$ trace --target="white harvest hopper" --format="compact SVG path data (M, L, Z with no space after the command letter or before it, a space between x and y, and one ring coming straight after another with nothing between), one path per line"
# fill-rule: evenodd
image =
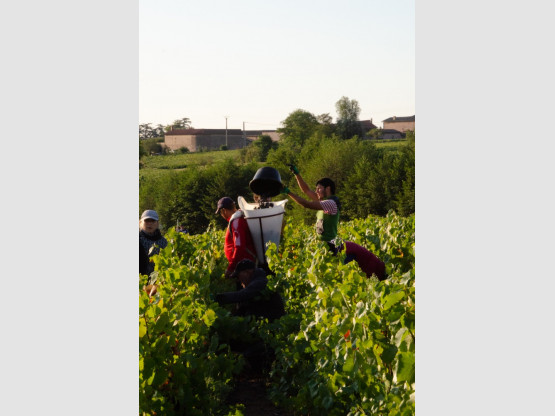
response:
M242 196L238 196L238 203L239 207L243 212L246 220L255 246L257 256L260 263L267 264L265 255L266 245L269 242L274 242L279 249L281 230L285 208L285 203L289 200L272 201L273 207L261 209L258 203L248 203Z

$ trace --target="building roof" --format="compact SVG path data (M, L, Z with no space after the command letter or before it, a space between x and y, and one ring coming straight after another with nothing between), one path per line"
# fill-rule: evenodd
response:
M174 128L164 134L169 135L226 135L226 129L176 129ZM239 129L227 129L227 135L242 135L243 131Z
M248 136L257 136L270 133L276 132L276 130L245 130L245 134Z
M408 122L415 121L415 115L411 116L401 117L394 116L387 119L383 120L383 122Z
M359 121L360 124L363 129L368 130L374 129L378 127L374 125L372 121L372 119L368 120L363 120Z

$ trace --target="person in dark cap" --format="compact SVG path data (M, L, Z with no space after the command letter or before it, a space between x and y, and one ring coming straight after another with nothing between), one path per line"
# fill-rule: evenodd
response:
M242 211L236 208L234 201L228 197L224 197L218 200L216 214L219 214L229 223L225 234L224 253L229 263L225 273L225 277L229 278L241 260L246 259L256 261L256 252L252 238Z
M264 270L256 267L254 262L247 259L242 259L237 265L231 277L237 278L242 288L239 291L216 294L215 299L220 305L236 303L236 308L233 314L239 316L254 315L252 316L267 318L270 322L283 316L285 313L283 300L279 294L267 288L268 281Z

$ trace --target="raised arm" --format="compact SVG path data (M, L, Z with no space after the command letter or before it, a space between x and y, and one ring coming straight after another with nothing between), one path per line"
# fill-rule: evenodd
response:
M295 202L302 206L306 208L317 210L321 210L322 208L321 204L319 200L312 201L306 200L298 195L291 192L288 188L283 188L288 192L283 192L290 196Z
M318 197L316 193L309 188L309 187L299 173L295 177L297 181L299 188L313 201L318 201Z
M294 165L289 165L290 170L295 176L298 185L301 190L313 201L318 201L318 197L316 193L310 189L310 188L301 176L298 168ZM319 208L312 208L315 209L321 209Z

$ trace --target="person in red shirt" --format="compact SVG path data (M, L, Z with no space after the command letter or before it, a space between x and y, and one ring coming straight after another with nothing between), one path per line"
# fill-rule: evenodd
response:
M346 264L353 260L357 262L362 271L369 277L373 274L381 281L386 279L386 275L385 264L377 256L367 249L355 243L348 241L343 241L346 256L343 264Z
M225 273L225 278L230 278L240 260L247 259L256 262L256 252L250 232L242 211L236 208L234 201L228 197L223 197L218 201L216 213L221 215L229 224L226 231L224 249L225 255L229 263Z

